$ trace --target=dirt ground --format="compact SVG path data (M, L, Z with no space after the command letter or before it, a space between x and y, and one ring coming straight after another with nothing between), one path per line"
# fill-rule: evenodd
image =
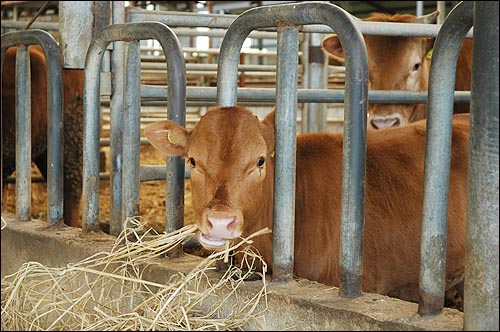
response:
M165 226L165 204L166 190L165 181L148 181L146 182L141 182L140 191L140 210L142 217L156 230L163 233ZM47 221L47 186L45 182L40 183L32 183L32 218ZM101 179L99 196L100 200L100 222L106 222L109 220L110 210L110 184L109 180ZM141 165L165 165L165 157L158 152L150 145L141 145L141 154L140 161ZM191 201L190 180L186 178L185 191L185 224L194 223L193 215L191 207ZM6 187L7 200L6 211L15 213L15 183L9 183ZM106 154L106 172L109 172L109 147L103 147L102 149ZM36 167L32 167L32 177L41 176Z

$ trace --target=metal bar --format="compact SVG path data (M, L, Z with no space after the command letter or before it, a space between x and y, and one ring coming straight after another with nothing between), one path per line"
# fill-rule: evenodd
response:
M175 121L180 126L185 127L186 121L186 115L185 111L186 107L186 72L184 60L180 44L175 34L172 31L170 36L173 44L175 40L175 44L168 48L162 47L171 52L167 62L167 66L169 70L168 79L168 86L176 89L169 89L168 94L168 106L167 115L168 119ZM166 202L166 232L172 232L177 230L184 226L184 189L185 163L183 157L179 156L168 156L166 160L166 192L167 197ZM178 246L169 252L169 256L178 256L182 254L182 247ZM176 72L171 71L176 69Z
M127 9L128 21L133 22L150 21L152 20L161 22L171 27L179 26L186 27L198 27L221 28L227 28L239 15L195 13L186 13L174 11L151 11L135 7L131 7Z
M176 36L170 28L160 22L143 22L139 23L116 24L106 27L94 39L87 54L86 65L86 77L84 91L84 151L83 188L84 204L83 212L85 224L84 230L89 231L95 229L97 220L99 216L99 132L99 96L100 80L99 76L101 59L107 45L112 41L125 40L157 39L164 50L170 74L168 76L168 117L181 125L185 124L185 91L186 83L184 62L179 42ZM167 225L183 226L184 170L184 163L173 165L167 162L167 187L171 188L167 194L167 200L176 201L178 209L182 208L182 213L173 214L169 210L167 214ZM169 183L169 172L174 175ZM177 195L173 198L171 189ZM175 170L169 169L176 166Z
M110 175L110 235L118 236L122 230L123 222L122 213L122 174L123 138L122 121L124 105L124 88L126 67L124 41L115 41L113 44L113 52L111 52L111 69L113 73L112 80L113 93L110 102L110 136L109 141L110 149L109 153ZM114 1L112 4L112 18L113 24L123 24L125 17L125 9L123 1Z
M274 72L276 67L275 65L248 65L242 64L238 66L238 70L242 72L250 71L255 72ZM186 64L186 71L214 71L214 75L217 68L217 64ZM144 62L140 64L142 69L147 69L152 70L150 69L166 70L166 66L164 63L150 62Z
M123 136L123 154L122 187L122 218L138 216L140 212L139 204L140 200L139 194L140 182L139 175L140 159L140 99L138 95L140 92L140 54L138 41L130 41L128 45L126 56L125 90L125 94L123 118L123 132L127 134Z
M414 14L418 17L423 15L423 1L416 1L416 14Z
M64 68L73 68L84 69L85 55L92 38L92 32L94 28L95 19L94 8L94 1L60 1L58 6L59 12L59 34L61 43L61 47L64 57Z
M277 52L272 50L249 49L241 51L241 54L258 57L264 57L273 56L273 57L277 55ZM213 48L203 49L192 47L182 47L182 52L189 53L200 53L215 54L219 54L220 50L217 48ZM141 46L141 52L148 52L157 51L163 54L162 50L155 47L145 46ZM148 56L142 56L141 59L143 61L148 59ZM157 58L159 57L154 55L150 58ZM299 51L299 56L301 56L303 52ZM204 32L197 31L201 34ZM189 64L186 64L187 68ZM175 28L174 31L175 33Z
M446 1L437 1L436 8L436 9L439 13L437 19L437 24L443 24L444 20L445 22L446 14Z
M301 56L303 66L302 79L302 89L309 89L310 87L309 73L310 69L309 59L310 55L309 52L309 48L311 36L310 34L304 36L304 38L301 43L303 52L302 57ZM301 112L301 117L302 121L301 126L301 132L306 133L309 120L308 119L308 115L309 103L304 103ZM239 100L242 100L240 96L239 89L237 93Z
M146 181L159 180L166 180L166 170L165 166L147 165L142 165L140 168L140 181L142 182ZM190 178L190 168L188 167L189 168L185 168L184 179Z
M197 36L220 37L224 37L226 32L225 30L217 29L210 30L206 31L201 31L196 29L190 28L174 28L173 30L176 35L180 37L187 36ZM249 37L253 38L270 39L276 39L277 37L276 32L255 31L250 33ZM163 21L165 20L159 20L163 23L169 25Z
M166 181L166 169L164 165L142 165L139 172L140 182L151 181ZM46 183L46 179L41 176L34 176L31 180L32 183ZM100 172L100 180L110 180L110 172ZM16 183L16 178L17 177L13 176L6 179L5 183ZM185 179L190 179L190 168L186 168L185 175Z
M427 103L428 95L426 92L412 92L400 91L378 90L371 90L368 93L370 103ZM333 103L340 103L344 102L345 90L303 89L298 89L298 103L316 102ZM276 93L275 88L243 88L239 87L236 92L238 101L257 101L276 102ZM217 88L213 87L188 87L186 90L186 96L188 100L195 100L212 101L217 99ZM166 100L167 91L165 87L146 85L141 85L141 98L144 100ZM454 103L468 103L470 100L470 92L466 91L454 91Z
M469 151L467 213L467 239L465 268L464 329L468 331L499 331L499 325L499 42L498 18L499 14L499 2L474 1L474 42L473 46L471 120Z
M107 30L103 30L91 43L87 52L85 63L84 98L83 137L83 161L82 212L83 223L82 228L85 233L98 230L99 206L99 146L98 142L100 135L100 79L101 63L104 52L111 38L106 34Z
M56 41L48 32L34 29L33 30L12 32L3 34L1 38L1 50L3 59L5 52L9 47L20 44L27 45L31 45L36 44L41 46L44 52L47 66L47 108L48 112L47 165L47 208L49 225L54 225L63 221L63 149L62 145L63 139L63 97L62 74L62 56Z
M296 168L296 133L298 72L297 68L298 60L298 33L297 26L283 25L278 25L278 34L277 47L278 51L276 93L280 98L276 100L275 149L274 215L272 219L280 221L273 223L273 251L272 276L274 281L289 281L292 277L294 250L295 196Z
M325 89L326 87L323 83L323 75L324 59L325 55L323 50L321 48L321 42L322 36L316 33L311 34L309 49L309 87L312 89ZM325 129L322 119L324 118L322 103L311 103L308 107L308 123L307 132L318 132Z
M31 220L31 119L31 89L30 58L27 45L18 45L16 55L16 90L15 88L16 102L15 116L16 124L16 175L17 179L16 184L16 219L24 221Z
M133 22L148 21L159 21L170 26L221 28L227 28L239 17L236 15L206 14L192 13L184 13L169 11L152 11L136 8L129 8L127 11L129 21ZM419 36L430 37L436 37L442 25L413 23L411 24L404 24L389 22L367 22L355 19L354 23L362 34L371 35L406 36L410 36L415 37ZM337 33L332 26L323 26L316 25L303 27L302 31L309 33ZM467 38L472 38L472 30L467 33ZM178 29L173 29L176 34ZM258 27L261 28L271 28L269 27ZM276 32L273 37L276 38ZM269 9L269 6L264 7Z
M287 5L268 6L251 9L242 14L231 24L222 43L218 69L218 86L217 97L219 105L235 105L237 93L237 66L242 43L252 29L275 26L278 21L297 25L312 24L326 24L334 29L345 47L346 59L346 93L344 131L342 195L340 268L341 274L340 295L346 297L358 297L361 293L362 257L362 245L364 218L364 196L368 83L367 53L362 34L357 28L353 17L338 6L322 2L309 2ZM293 236L293 230L289 230L288 236ZM281 170L277 167L275 177ZM273 251L281 249L273 246ZM289 165L294 162L289 160Z
M426 145L424 179L424 188L421 253L419 296L419 315L434 315L440 313L443 307L445 290L448 199L450 180L451 141L452 133L453 99L457 61L461 46L467 32L472 26L472 2L461 2L450 13L443 25L434 45L434 51L430 69L429 88L429 98L426 135Z
M59 22L35 22L31 25L30 30L37 29L47 30L51 31L55 31L59 30ZM2 20L1 23L1 27L4 28L10 28L23 29L28 21L16 21Z

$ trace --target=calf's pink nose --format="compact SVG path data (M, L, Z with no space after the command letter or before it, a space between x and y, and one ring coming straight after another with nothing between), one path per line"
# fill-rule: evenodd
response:
M391 118L375 119L371 120L372 127L376 129L380 129L392 127L397 127L401 125L401 122L399 118L395 117Z
M236 217L226 218L222 218L208 217L209 235L213 237L217 237L226 239L230 239L234 237L233 235L234 225L236 221Z

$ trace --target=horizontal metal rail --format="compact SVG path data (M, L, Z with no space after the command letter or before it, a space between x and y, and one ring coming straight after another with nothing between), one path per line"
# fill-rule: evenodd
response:
M275 72L276 66L274 65L259 65L243 64L238 65L238 71L243 72L249 71L260 72ZM186 71L212 71L216 74L217 68L217 64L186 64ZM161 70L165 71L167 68L165 63L149 62L141 62L141 69L150 69Z
M390 90L373 90L368 92L369 103L427 103L428 97L427 92L392 91ZM335 103L343 103L345 94L344 90L306 89L298 89L298 102L307 102L312 103L316 102ZM237 88L237 97L239 102L244 101L266 101L271 102L276 101L276 90L273 88ZM187 87L186 92L186 96L188 100L200 100L207 101L216 100L217 88L213 87ZM165 101L167 97L166 88L157 86L145 85L141 85L141 98L144 100L157 100ZM453 100L457 103L468 103L470 100L470 91L455 91Z
M171 11L151 11L138 8L127 8L129 22L149 21L150 20L159 21L172 27L180 26L185 27L197 27L220 28L227 29L239 15L215 14L187 13ZM412 23L405 24L388 22L368 22L360 20L355 20L355 24L362 34L371 35L404 36L412 36L437 37L441 25L436 24ZM313 33L334 33L334 30L327 25L305 25L301 30L302 32ZM467 38L472 38L472 29L467 33ZM273 28L265 28L268 30ZM249 36L253 37L251 33Z

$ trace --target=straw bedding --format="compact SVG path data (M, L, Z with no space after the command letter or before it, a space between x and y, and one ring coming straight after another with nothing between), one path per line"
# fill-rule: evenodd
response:
M230 266L226 272L217 274L211 273L217 260L223 260L228 251L217 252L204 259L187 274L176 273L164 284L146 280L143 276L145 269L152 264L168 264L168 259L156 260L164 256L173 248L195 234L197 226L189 225L169 234L159 234L151 228L146 229L143 222L136 218L128 218L124 225L124 229L109 252L101 252L81 261L62 268L48 267L36 262L27 262L14 274L4 277L1 282L1 330L242 330L249 321L259 324L259 319L267 308L266 278L261 278L262 286L255 288L255 294L241 296L239 289L257 262L261 261L265 274L266 266L260 256L251 250L252 246L242 246L244 242L251 243L251 238L270 231L265 229L246 238L241 242L228 248L234 252L244 252L240 266Z

